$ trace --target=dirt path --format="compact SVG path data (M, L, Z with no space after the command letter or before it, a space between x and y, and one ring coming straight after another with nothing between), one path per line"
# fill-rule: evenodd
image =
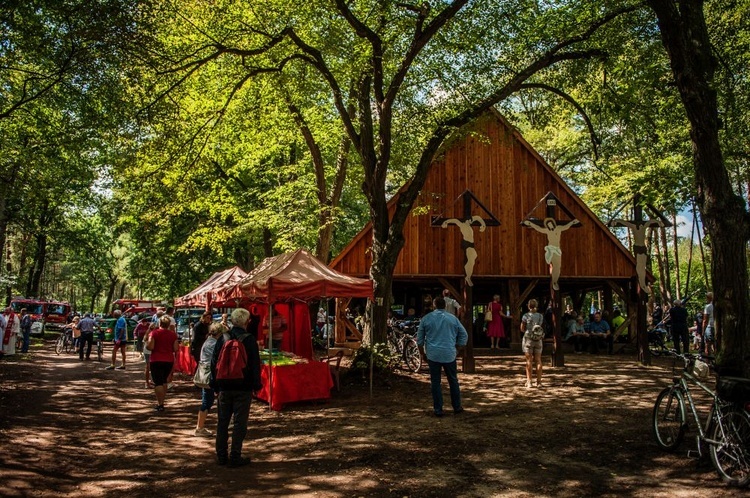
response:
M212 440L192 436L200 396L188 379L178 379L176 388L168 394L166 413L155 414L153 392L143 388L141 364L134 362L127 371L105 371L98 362L80 362L72 355L55 356L50 342L28 355L0 361L0 495L47 497L129 496L303 496L336 497L364 496L413 497L563 496L702 497L747 496L723 486L709 465L686 458L686 445L677 454L665 454L656 447L650 432L651 408L657 392L670 378L669 364L640 368L631 356L567 356L564 369L547 369L545 389L522 388L522 357L514 355L477 355L477 375L459 375L466 410L461 416L431 417L428 376L401 374L375 386L374 399L360 379L343 379L342 392L326 403L293 405L278 413L254 402L245 450L255 460L251 466L236 471L215 465ZM212 412L208 426L216 423Z

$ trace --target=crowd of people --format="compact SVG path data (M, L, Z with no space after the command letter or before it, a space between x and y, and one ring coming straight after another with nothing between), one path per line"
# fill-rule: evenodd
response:
M250 464L250 458L242 455L252 395L262 388L260 372L261 364L256 334L260 325L260 317L243 308L237 308L232 312L230 325L225 314L222 320L214 323L212 313L204 313L191 330L191 354L199 368L205 368L210 374L207 386L202 388L195 431L196 437L214 437L217 464L236 467ZM462 306L446 291L432 301L430 310L420 318L416 336L417 343L428 364L434 416L444 417L444 407L441 379L444 372L449 387L451 407L456 415L463 412L456 360L461 348L467 344L468 334L460 320L463 312ZM163 412L180 344L173 308L161 308L151 317L140 317L134 331L135 350L144 360L145 387L154 389L155 412ZM563 340L572 343L576 353L606 351L611 354L614 342L628 340L625 319L617 308L610 319L606 312L594 311L587 319L568 309L564 316ZM536 299L530 299L520 321L527 388L543 386L542 350L549 320L539 311ZM651 319L671 323L675 349L689 351L688 313L681 302L677 299L670 308L659 308ZM28 350L27 330L30 326L24 309L17 317L9 308L0 317L0 340L7 355L14 351L8 346L19 333L23 335L24 352ZM97 325L90 313L76 318L67 326L75 337L80 360L89 359ZM105 370L126 370L126 345L128 340L126 317L119 311L114 311L112 363ZM496 294L486 308L487 335L493 339L491 348L499 347L499 339L507 336L502 320L503 306ZM701 350L708 352L713 340L713 297L709 292L703 313L695 318L693 328L698 328L701 339ZM206 427L207 416L215 403L218 409L216 433ZM317 325L322 328L328 326L328 314L324 311L317 316ZM118 351L121 356L121 364L117 366Z
M17 353L20 345L20 353L27 353L29 349L32 323L31 317L25 308L20 310L18 314L10 307L6 307L0 317L0 359L6 356L12 356Z

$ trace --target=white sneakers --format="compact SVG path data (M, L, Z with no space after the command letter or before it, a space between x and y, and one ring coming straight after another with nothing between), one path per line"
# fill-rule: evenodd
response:
M200 437L212 437L213 433L209 430L204 427L200 428L197 428L194 433L195 436Z

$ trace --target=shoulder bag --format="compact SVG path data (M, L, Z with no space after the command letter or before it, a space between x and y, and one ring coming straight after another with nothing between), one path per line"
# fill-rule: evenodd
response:
M209 389L212 378L210 367L210 364L205 362L200 362L199 364L193 380L195 385L200 388L205 389Z

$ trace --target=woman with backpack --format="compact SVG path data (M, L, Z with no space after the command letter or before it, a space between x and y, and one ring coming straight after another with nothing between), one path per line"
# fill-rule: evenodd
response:
M522 348L526 358L526 376L527 378L525 386L528 388L532 387L532 373L536 372L537 383L536 386L541 388L542 382L542 366L541 357L543 345L544 331L543 325L544 321L543 316L537 311L538 303L534 298L528 301L528 307L529 311L523 315L520 328L523 333Z
M175 362L175 357L179 347L179 339L176 333L171 327L171 319L168 315L164 315L159 320L159 327L152 331L149 335L146 347L151 351L150 358L150 369L157 401L156 411L160 412L164 411L164 402L167 390L167 380L171 373Z

